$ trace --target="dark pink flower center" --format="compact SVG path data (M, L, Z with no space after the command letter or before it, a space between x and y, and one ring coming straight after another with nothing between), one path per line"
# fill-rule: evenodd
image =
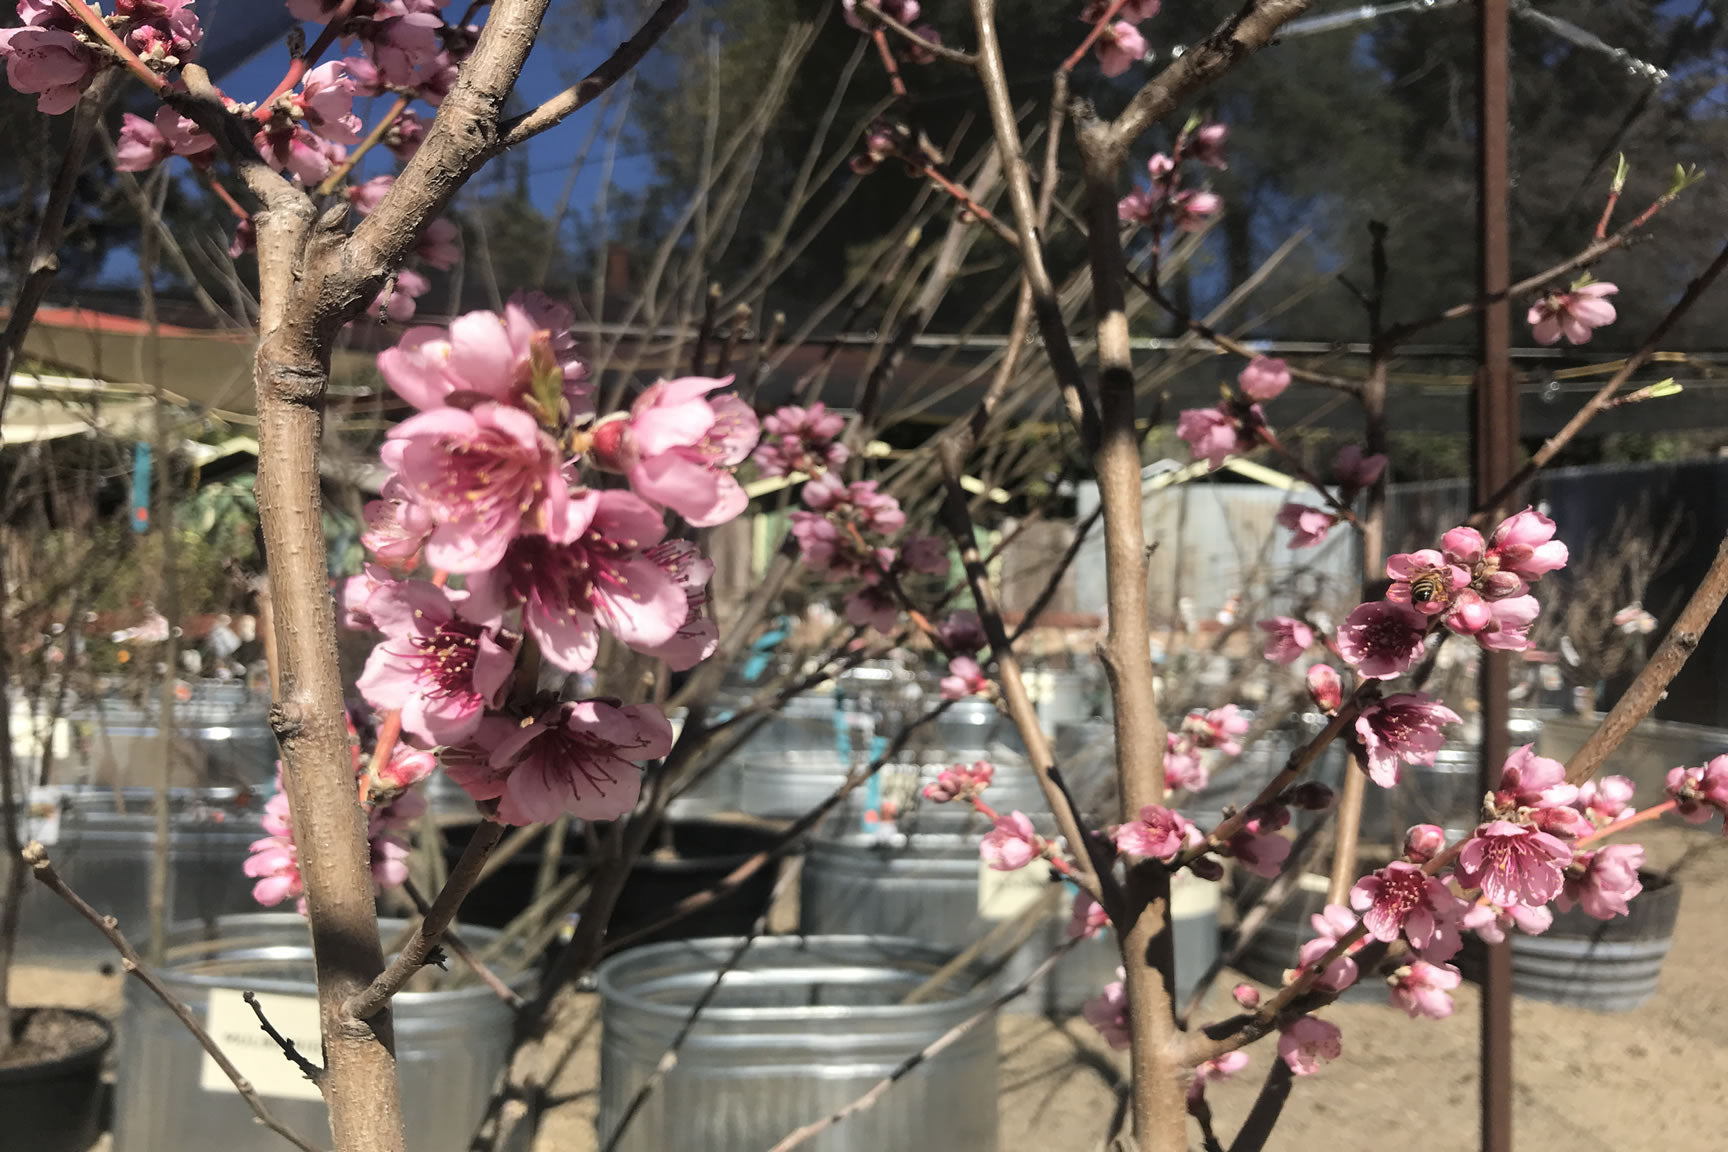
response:
M422 691L429 696L456 697L474 695L473 676L479 650L479 639L483 630L479 625L453 618L434 631L413 637L411 643L418 653L419 681Z
M514 506L516 513L526 513L538 500L544 486L538 453L495 431L483 430L477 438L467 441L442 441L445 468L418 479L420 493L462 519L475 518L490 520Z

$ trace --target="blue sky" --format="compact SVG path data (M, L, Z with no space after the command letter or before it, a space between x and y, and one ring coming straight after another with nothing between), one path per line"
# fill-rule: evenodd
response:
M621 27L604 26L572 53L564 37L543 36L516 85L516 94L526 108L550 98L601 63L629 32ZM572 166L604 105L599 99L555 128L531 140L519 151L526 154L530 195L536 206L550 214L562 192ZM242 64L216 77L219 85L228 95L241 100L259 100L275 86L289 62L285 46L277 39ZM570 216L580 219L596 201L609 126L597 139L577 178L570 204ZM620 145L612 176L613 187L639 188L651 175L651 164L644 156L632 155L628 132ZM102 270L101 279L111 284L137 277L136 253L128 249L111 252ZM396 163L387 150L379 147L361 163L363 176L395 171ZM389 97L356 102L355 111L369 126L391 104ZM316 38L318 26L307 26L307 42ZM616 96L607 117L615 120L619 103ZM431 111L423 105L415 105L425 115ZM336 58L339 47L324 58ZM184 161L170 161L183 169Z

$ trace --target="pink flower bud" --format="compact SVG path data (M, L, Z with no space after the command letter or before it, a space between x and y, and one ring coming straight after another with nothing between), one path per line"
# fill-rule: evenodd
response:
M1306 678L1310 698L1318 708L1327 713L1335 712L1342 704L1342 682L1339 673L1328 664L1316 664L1309 668Z
M1252 1010L1259 1006L1261 998L1260 992L1252 986L1245 983L1240 983L1233 988L1232 993L1233 997L1240 1006Z
M1438 826L1431 824L1420 824L1410 828L1407 833L1404 844L1405 857L1410 861L1419 864L1427 863L1446 847L1446 837L1444 831Z
M1257 356L1239 373L1238 382L1242 392L1256 401L1270 401L1287 389L1291 381L1291 375L1285 360L1261 356Z

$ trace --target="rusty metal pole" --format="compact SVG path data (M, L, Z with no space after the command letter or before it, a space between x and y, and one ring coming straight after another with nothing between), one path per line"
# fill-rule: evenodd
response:
M1480 241L1480 291L1485 298L1504 295L1510 283L1508 208L1509 67L1508 38L1509 0L1479 0L1478 218ZM1517 465L1519 414L1510 361L1510 302L1503 298L1481 311L1479 330L1482 362L1476 379L1472 443L1475 499L1477 506L1510 479ZM1482 1152L1512 1152L1512 1087L1511 948L1509 941L1488 947L1482 978L1479 1097ZM1500 770L1509 752L1508 726L1510 669L1506 652L1484 652L1480 679L1481 739L1480 792L1497 787Z

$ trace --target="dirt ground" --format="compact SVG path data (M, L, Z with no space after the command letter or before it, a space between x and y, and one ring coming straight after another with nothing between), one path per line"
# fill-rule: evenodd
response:
M1650 864L1660 870L1678 862L1685 887L1674 945L1656 997L1637 1012L1609 1016L1521 999L1515 1002L1515 1130L1519 1147L1540 1152L1716 1152L1728 1145L1728 993L1722 984L1728 945L1728 839L1675 828L1658 828L1643 837ZM1411 1143L1445 1152L1476 1147L1477 1115L1476 1071L1478 994L1467 984L1457 993L1457 1013L1445 1021L1411 1021L1395 1009L1372 1004L1336 1004L1324 1014L1343 1030L1344 1057L1297 1086L1268 1149L1368 1152ZM1109 1051L1086 1024L1007 1016L1001 1021L1001 1149L1090 1152L1101 1148L1110 1129L1126 1067L1125 1055ZM592 1152L599 1030L577 1024L583 1038L552 1091L558 1100L535 1145L535 1152ZM24 967L13 978L17 1000L118 1011L118 978L82 977ZM1254 1097L1274 1051L1270 1041L1253 1047L1250 1071L1209 1091L1225 1145ZM1228 1013L1228 978L1216 988L1206 1017Z

